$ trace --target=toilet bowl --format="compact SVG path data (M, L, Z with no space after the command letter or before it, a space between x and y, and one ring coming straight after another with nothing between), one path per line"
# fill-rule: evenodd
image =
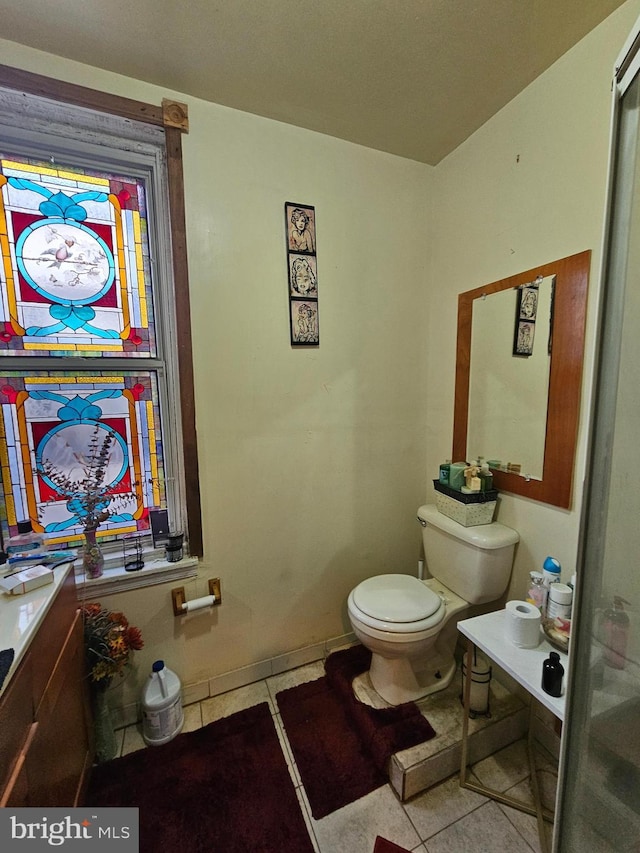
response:
M348 596L347 608L354 634L372 653L369 677L374 690L387 704L396 705L415 700L444 689L452 682L456 669L454 654L457 636L457 619L471 604L495 600L506 590L511 570L515 546L519 538L517 532L497 523L474 528L466 528L438 512L435 506L421 506L417 516L422 525L426 561L431 577L425 580L404 574L384 574L368 578L356 586Z
M435 579L421 580L409 575L389 574L369 578L358 585L348 596L348 613L355 635L372 653L369 675L373 688L388 704L397 705L420 698L448 687L455 673L456 665L453 653L454 642L450 649L445 642L450 633L444 630L451 619L468 607L468 603Z

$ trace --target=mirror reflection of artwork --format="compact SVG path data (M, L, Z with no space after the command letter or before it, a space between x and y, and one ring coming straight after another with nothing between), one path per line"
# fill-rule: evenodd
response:
M514 352L515 355L531 356L533 352L533 347L535 331L535 323L520 321L517 325L517 331Z
M519 319L535 322L538 302L538 285L524 287L519 289L520 296Z
M290 337L292 346L319 346L318 299L318 281L316 247L316 230L315 207L285 202L285 219L287 250L288 285L290 320Z
M537 315L539 294L539 284L537 281L528 285L522 286L517 289L517 296L516 319L513 349L513 355L530 357L533 353L535 330L535 324Z

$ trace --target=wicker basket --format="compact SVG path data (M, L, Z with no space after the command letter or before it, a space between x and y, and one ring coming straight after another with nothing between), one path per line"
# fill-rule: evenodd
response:
M433 480L436 493L436 508L443 514L465 527L478 526L492 523L496 509L498 492L494 490L469 494L459 492L441 483L437 480Z

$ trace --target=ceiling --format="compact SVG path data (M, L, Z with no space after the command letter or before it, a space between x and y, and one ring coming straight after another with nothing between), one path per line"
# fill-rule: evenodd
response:
M306 0L116 0L58 0L45 4L40 0L0 0L0 37L193 96L433 165L440 161L620 5L624 0Z

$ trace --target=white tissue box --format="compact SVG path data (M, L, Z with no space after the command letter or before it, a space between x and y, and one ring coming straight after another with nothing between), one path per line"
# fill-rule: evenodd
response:
M448 517L465 527L476 526L492 523L496 507L497 501L488 501L480 503L464 503L446 495L436 491L436 506L439 511Z
M37 565L12 574L8 577L0 579L0 589L8 594L16 595L23 594L31 590L48 584L53 582L54 576L53 572L49 567L42 565Z

